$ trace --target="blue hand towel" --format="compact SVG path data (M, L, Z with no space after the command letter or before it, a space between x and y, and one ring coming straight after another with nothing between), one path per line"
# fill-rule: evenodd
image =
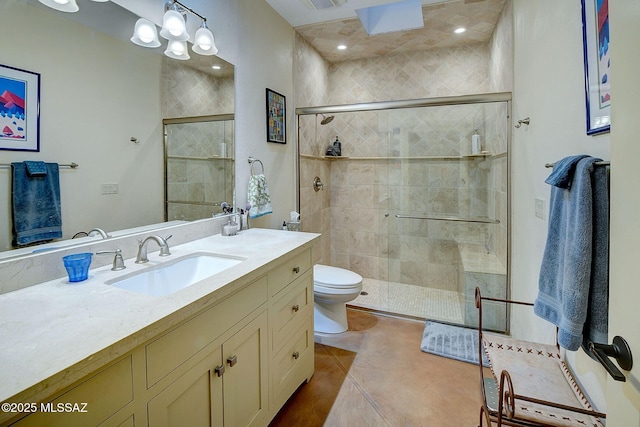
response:
M15 162L11 164L13 177L12 181L13 221L13 245L16 247L28 245L39 242L48 241L62 237L61 211L58 163L46 163L46 173L33 176L29 175L26 164L22 162Z
M592 178L595 162L601 160L591 157L582 157L575 166L572 178L561 177L560 182L569 183L570 188L561 188L554 185L551 189L548 233L539 280L539 292L534 307L534 313L558 326L558 342L562 347L573 351L578 349L583 342L583 329L591 329L591 325L585 325L589 313L596 316L600 316L608 311L606 298L602 298L602 289L608 289L608 255L604 256L604 252L608 253L608 190L605 177L604 183L599 180L595 192ZM592 316L591 321L595 321L593 330L599 335L602 331L602 318L596 319ZM559 163L562 169L569 170L566 163ZM606 330L606 317L604 323Z
M26 166L27 172L29 176L43 176L47 174L47 166L45 162L39 161L25 161L24 163Z
M578 162L582 159L589 156L585 155L577 155L564 158L555 163L553 167L553 171L545 181L545 183L561 188L567 189L571 187L575 169Z

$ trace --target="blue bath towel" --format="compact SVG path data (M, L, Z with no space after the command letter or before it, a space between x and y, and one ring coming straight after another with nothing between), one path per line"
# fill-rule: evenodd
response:
M62 237L62 228L59 177L59 168L57 163L46 163L46 171L30 175L24 162L13 162L12 167L13 235L13 246L18 247L51 240Z
M562 186L569 183L570 188L551 187L548 234L539 279L539 292L533 309L536 314L558 326L558 343L564 348L574 351L581 346L584 337L599 342L607 342L608 285L608 225L609 207L607 170L593 165L599 158L583 157L576 162L574 168L564 166L565 173L556 177ZM566 174L574 175L567 178Z

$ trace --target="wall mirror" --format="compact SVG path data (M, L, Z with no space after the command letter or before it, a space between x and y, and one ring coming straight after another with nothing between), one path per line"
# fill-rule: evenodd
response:
M225 165L210 168L209 186L219 181L233 189L233 172L229 172L229 162L233 160L234 66L215 56L202 56L191 53L189 62L171 59L163 55L164 46L148 50L129 41L138 16L115 3L78 0L79 13L65 13L51 9L34 0L0 2L0 13L5 19L5 32L22 35L19 42L4 45L1 64L40 74L40 152L0 150L0 259L28 254L40 250L78 244L101 238L99 234L72 240L73 235L99 228L114 236L164 227L167 219L183 221L211 216L216 210L209 206L207 215L200 213L168 215L163 119L224 116ZM15 249L12 244L11 162L37 160L62 164L78 163L78 169L60 168L60 184L63 238L40 246ZM219 151L221 140L215 132L198 143L210 143ZM213 204L223 201L217 195ZM197 186L191 185L193 195Z
M166 188L165 220L195 220L222 213L222 203L233 204L234 180L234 115L213 115L200 117L172 119L163 119L165 144Z

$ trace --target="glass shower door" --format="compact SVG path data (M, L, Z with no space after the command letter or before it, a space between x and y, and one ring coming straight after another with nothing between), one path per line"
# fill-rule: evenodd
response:
M493 103L436 106L390 111L389 116L391 158L389 162L389 290L394 312L451 323L474 326L477 322L477 311L474 304L475 286L480 286L484 294L505 299L507 290L507 137L507 103ZM504 306L497 305L487 310L488 328L506 331L507 321ZM472 153L472 135L476 130L481 135L482 153Z

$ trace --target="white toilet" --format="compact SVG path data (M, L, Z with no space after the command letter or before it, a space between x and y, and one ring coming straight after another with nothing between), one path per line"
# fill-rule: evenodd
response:
M318 264L314 266L314 328L315 332L326 333L340 333L344 332L348 329L346 309L346 303L355 299L360 293L362 289L362 277L358 274L345 269Z

